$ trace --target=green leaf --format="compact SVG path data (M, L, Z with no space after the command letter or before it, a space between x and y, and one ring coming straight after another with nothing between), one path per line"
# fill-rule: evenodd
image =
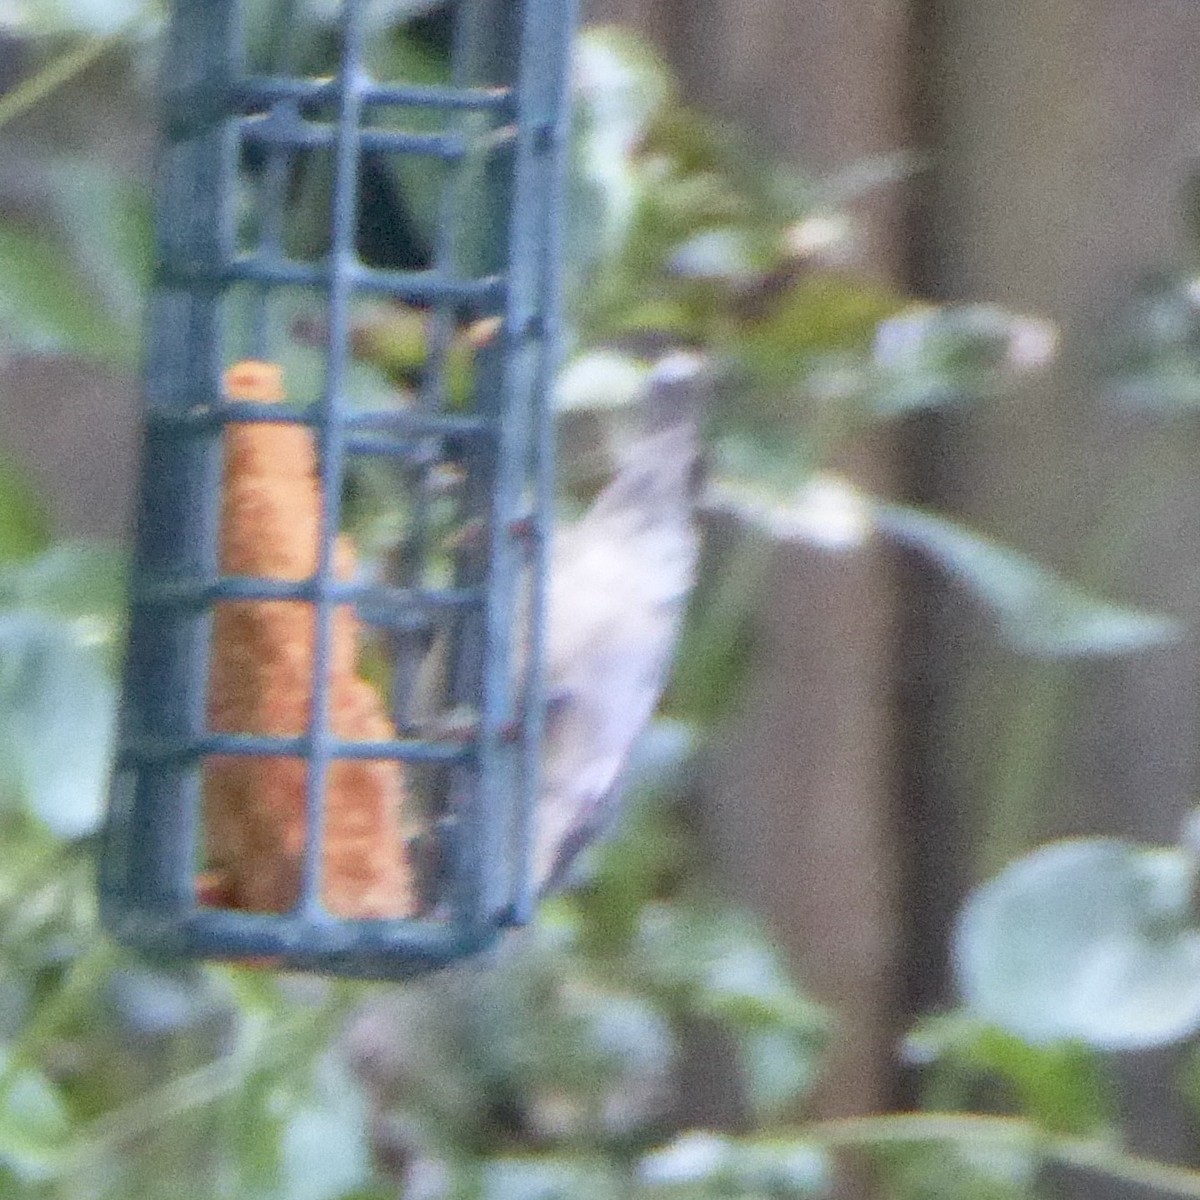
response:
M971 895L957 918L953 943L954 965L962 992L971 1010L984 1020L1036 1044L1075 1039L1104 1050L1135 1049L1171 1043L1200 1030L1200 933L1189 925L1194 861L1182 850L1149 850L1109 838L1054 842L1021 859Z
M603 1164L589 1162L579 1157L546 1156L509 1157L494 1159L484 1164L479 1192L480 1200L578 1200L581 1196L593 1200L615 1200L628 1194Z
M278 1079L269 1071L250 1071L234 1096L230 1098L221 1117L226 1139L225 1148L236 1169L238 1182L245 1194L271 1196L281 1177L284 1141L289 1125L284 1105L280 1103L280 1087Z
M32 613L0 613L0 749L30 811L59 838L74 838L88 835L97 828L102 815L116 713L115 688L98 663L94 647L87 645L89 630L76 624Z
M797 488L788 481L781 487L762 478L754 479L747 470L730 461L731 471L713 480L705 497L707 508L732 514L740 521L775 540L805 542L832 551L853 549L861 545L872 531L872 508L869 498L838 477L825 473L810 474Z
M753 1028L737 1031L735 1037L738 1047L746 1099L752 1110L760 1119L778 1116L795 1104L816 1082L820 1061L817 1051L823 1044L824 1038L814 1038L811 1033L777 1028Z
M1168 362L1156 365L1156 369L1139 374L1129 374L1118 377L1111 385L1110 390L1117 402L1131 408L1158 409L1170 413L1200 408L1200 370L1190 358L1187 363L1173 364Z
M160 6L152 0L15 0L14 4L0 6L0 28L12 28L21 33L34 34L110 36L150 19Z
M658 1194L670 1195L686 1189L689 1195L700 1185L702 1194L772 1196L812 1196L826 1193L831 1183L831 1167L826 1152L798 1138L737 1138L705 1131L690 1131L677 1136L672 1142L642 1157L637 1168L638 1181Z
M0 1056L0 1144L0 1162L26 1183L48 1178L55 1170L59 1155L69 1131L69 1118L61 1098L50 1080L37 1068L26 1066L13 1069Z
M38 351L72 353L128 366L134 361L137 340L127 323L113 318L100 295L83 274L62 242L38 230L11 220L0 224L0 338L9 339L22 348Z
M1021 653L1046 658L1124 654L1178 639L1185 632L1181 622L1164 615L1105 602L1016 551L1000 545L949 520L903 506L877 504L872 507L875 524L883 532L928 554L993 610L1005 638Z
M830 272L805 276L774 304L768 314L745 325L738 346L758 377L780 386L796 380L817 363L832 356L865 367L878 325L897 311L901 301L895 293L876 283ZM774 388L767 390L771 405L778 406L781 394Z
M0 456L0 566L8 560L25 558L45 548L50 538L50 516L25 473L9 460Z
M124 1041L148 1042L154 1039L182 1041L185 1037L210 1030L215 1023L232 1019L233 1010L226 993L214 977L195 966L149 966L140 964L120 965L105 980L102 997L97 1003L110 1013Z
M958 1085L958 1094L964 1101L977 1094L980 1080L1005 1085L1018 1111L1052 1132L1084 1136L1106 1134L1116 1117L1114 1088L1098 1050L1079 1042L1031 1043L963 1012L924 1019L905 1040L906 1058L925 1067L923 1075L933 1074ZM958 1099L945 1103L946 1087L936 1083L925 1091L926 1104L936 1107L958 1107Z
M672 993L688 1012L715 1019L730 1029L740 1049L747 1098L760 1116L776 1115L800 1097L814 1082L828 1033L828 1020L823 1010L794 987L777 952L744 913L724 911L698 912L669 905L649 905L643 911L636 948L647 976Z
M691 1131L679 1135L668 1144L645 1155L638 1164L638 1181L655 1189L668 1189L699 1184L710 1184L724 1181L728 1174L733 1157L732 1139L728 1136L707 1131Z
M283 1135L282 1160L283 1194L290 1200L336 1200L351 1189L360 1187L370 1179L372 1171L366 1133L368 1114L365 1098L336 1057L330 1056L321 1064L315 1101L291 1116Z
M954 1145L917 1145L889 1147L872 1155L878 1171L887 1179L886 1194L896 1200L1035 1200L1040 1194L1036 1186L1041 1164L1036 1152L1024 1147L992 1145L965 1141Z
M0 567L0 607L27 608L62 617L93 617L114 622L124 609L127 586L127 568L124 554L116 545L99 542L60 542L35 557L7 567Z
M826 203L842 208L881 189L893 187L898 183L909 180L932 167L935 161L932 154L903 150L866 155L856 159L821 180L821 194Z
M0 564L0 611L6 608L63 619L77 643L93 654L104 667L115 674L118 669L126 611L127 572L124 555L114 546L101 543L58 543L44 553L9 565Z
M600 247L612 254L626 237L644 185L633 159L655 119L674 91L672 80L661 62L641 42L624 32L612 28L593 30L581 37L575 50L580 130L575 148L576 186L588 190L588 224L574 224L573 258L592 257Z
M555 385L554 402L558 412L619 410L631 408L644 394L647 371L646 365L632 355L608 349L600 349L576 356L560 373Z
M1142 282L1125 315L1123 336L1117 341L1109 390L1117 402L1130 408L1155 410L1168 415L1200 407L1200 365L1197 361L1198 299L1195 277L1156 274Z
M1056 354L1057 330L1048 322L1015 314L994 305L974 304L939 306L923 304L910 307L881 322L874 335L873 356L877 377L869 392L870 407L879 415L889 417L927 408L967 401L994 393L1019 375L1047 366Z

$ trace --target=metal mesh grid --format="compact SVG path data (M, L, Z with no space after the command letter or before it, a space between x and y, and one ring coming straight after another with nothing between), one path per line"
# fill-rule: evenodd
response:
M147 412L121 735L103 858L102 907L111 930L128 943L159 954L270 958L281 965L367 976L403 976L475 951L531 912L528 843L541 737L540 638L552 484L547 394L556 343L567 70L574 15L571 0L460 0L455 9L453 80L447 87L374 82L365 69L369 20L365 0L343 3L338 70L332 79L246 74L239 0L176 0L164 73L165 138L158 185L159 259L146 369ZM420 916L386 921L332 915L321 898L322 839L330 766L348 760L406 763L405 771L438 770L449 805L429 822L442 851L436 900ZM213 756L305 760L305 821L298 898L283 911L260 912L198 903L196 879L204 854L204 768ZM258 424L308 427L318 448L320 513L315 573L301 580L221 574L222 443L231 428ZM312 612L312 672L308 726L293 737L214 731L207 705L215 606L235 602L304 602ZM411 271L370 266L356 249L361 175L366 153L432 160L441 172L431 262ZM371 409L355 401L355 304L374 295L422 306L427 341L419 388L408 406ZM341 579L334 567L347 479L367 459L386 463L408 498L405 560L384 580ZM390 705L398 736L352 741L334 735L328 713L336 613L350 604L391 652ZM222 372L240 358L277 359L296 297L319 307L320 387L288 406L230 400L221 394ZM400 653L438 627L449 647L443 707L468 704L473 718L455 737L433 736L406 720L407 695L422 667ZM428 570L434 474L452 460L464 481L456 499L458 525L479 533L452 557L452 577ZM298 161L319 161L329 170L327 245L296 253L288 229ZM473 357L471 396L453 401L449 363L463 322L492 318L497 332ZM422 128L395 127L380 118L396 112L420 112Z

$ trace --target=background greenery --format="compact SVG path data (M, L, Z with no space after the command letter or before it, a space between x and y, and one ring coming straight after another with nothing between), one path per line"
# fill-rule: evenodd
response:
M922 1020L900 1050L918 1072L923 1112L814 1124L803 1113L837 1020L807 998L754 918L722 901L680 804L713 723L729 708L747 659L747 604L774 542L802 538L847 554L877 537L915 547L994 613L997 636L1033 664L1134 651L1179 636L1171 618L1118 606L941 516L873 496L829 467L856 434L924 409L1003 403L1007 385L1054 355L1054 330L991 305L941 307L914 302L840 265L852 198L915 165L888 159L834 179L810 179L746 153L741 137L684 108L668 73L645 47L617 31L597 31L581 45L575 203L571 358L559 393L565 422L619 422L645 364L630 347L652 335L704 345L722 369L721 397L709 431L713 473L705 514L714 540L667 705L632 771L633 805L621 837L596 855L581 883L493 961L393 991L215 967L155 970L111 947L96 928L92 870L113 721L123 606L121 547L64 542L11 455L0 473L0 1172L12 1196L250 1196L348 1200L395 1194L508 1196L816 1196L830 1189L837 1150L868 1151L887 1195L1037 1195L1047 1161L1074 1163L1196 1196L1196 1176L1122 1153L1108 1056L1188 1038L1200 1025L1200 938L1193 921L1194 839L1158 849L1103 838L1051 844L1006 868L968 899L955 929L961 1008ZM0 99L0 128L22 169L0 217L0 356L86 356L134 379L150 250L144 170L37 125L39 106L68 92L85 108L117 86L149 99L162 13L149 4L63 3L0 7L20 81ZM1197 305L1186 280L1167 280L1132 302L1116 387L1155 408L1194 403ZM402 20L422 5L376 4L388 64L436 78L437 46ZM735 1119L721 1132L698 1126L686 1084L695 1059L721 1057ZM361 366L392 386L405 385L411 313L381 315ZM297 6L288 54L315 71L335 44L328 5ZM261 5L255 52L273 54L277 10ZM1197 1096L1194 1069L1179 1084L1189 1103Z

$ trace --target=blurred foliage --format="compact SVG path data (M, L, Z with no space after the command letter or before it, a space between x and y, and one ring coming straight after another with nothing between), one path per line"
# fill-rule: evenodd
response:
M377 1105L376 1137L384 1156L414 1188L419 1179L442 1178L449 1195L471 1194L472 1181L504 1162L506 1179L525 1178L516 1161L534 1154L537 1173L561 1163L601 1193L658 1195L636 1187L677 1122L680 1058L698 1035L723 1047L731 1062L755 1138L728 1137L726 1155L686 1175L694 1194L721 1194L734 1160L752 1160L765 1129L771 1129L779 1158L796 1154L807 1166L779 1195L808 1195L824 1180L817 1149L778 1125L812 1084L828 1031L828 1018L795 988L763 932L747 914L728 909L689 879L686 832L651 804L636 805L621 837L596 856L589 878L570 893L547 903L537 922L483 968L469 964L382 996L367 1007L349 1031L351 1058Z
M1167 415L1194 411L1200 403L1200 279L1184 277L1162 273L1143 279L1127 312L1111 365L1111 390L1117 402L1133 410L1147 410Z
M709 431L713 467L707 514L734 531L698 594L669 707L630 774L635 802L619 836L588 859L581 880L490 961L386 991L237 969L135 963L98 934L92 883L123 616L123 557L115 548L55 542L46 512L14 463L0 462L0 1191L18 1197L239 1197L286 1200L380 1200L402 1183L409 1197L808 1197L829 1191L833 1148L873 1150L881 1187L896 1197L1016 1198L1037 1195L1039 1164L1056 1156L1125 1178L1106 1051L1177 1040L1199 1024L1192 851L1083 840L1041 850L975 893L960 918L955 953L967 1007L920 1023L904 1045L929 1113L813 1125L800 1118L836 1023L793 984L766 931L707 884L677 805L703 732L734 695L750 634L746 613L774 545L793 538L839 552L881 535L917 549L978 595L1015 651L1043 657L1126 652L1177 635L1170 619L1108 603L952 521L869 496L827 470L836 452L870 426L925 408L985 402L1054 356L1054 329L990 305L936 306L912 301L856 270L849 199L912 165L884 159L820 181L767 162L741 136L685 109L664 66L629 34L594 31L579 46L570 359L559 385L565 486L583 495L599 472L594 450L622 438L649 359L666 344L703 346L723 376ZM0 144L20 150L21 189L0 191L0 353L71 353L129 371L137 360L149 256L149 207L139 166L22 135L22 120L50 97L87 106L112 79L90 68L110 57L131 90L130 128L141 122L163 12L140 0L16 0L0 12L25 80L0 101ZM356 309L356 392L365 404L417 402L430 348L451 358L449 405L460 399L481 342L401 308ZM1199 395L1194 283L1149 287L1133 312L1115 390L1142 405L1180 408ZM359 252L369 263L405 267L427 253L438 180L414 167L374 163L372 196L390 211L360 210ZM335 5L319 0L250 5L250 59L283 70L327 72L336 53ZM432 81L445 73L437 6L424 0L374 0L379 74ZM697 1053L729 1063L731 1132L688 1128L683 1067ZM316 167L297 177L289 251L320 255L328 179ZM314 377L321 331L301 301L277 315L289 332L289 377ZM384 480L358 479L351 509L381 550L397 535ZM1182 1082L1200 1109L1196 1068ZM1169 1172L1158 1181L1198 1196Z

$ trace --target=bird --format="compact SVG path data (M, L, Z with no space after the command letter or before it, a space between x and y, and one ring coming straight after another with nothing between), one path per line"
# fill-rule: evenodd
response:
M699 535L695 511L702 478L699 429L712 380L706 357L692 350L672 350L661 357L648 372L638 406L638 429L621 450L613 475L581 518L557 525L552 536L548 587L545 673L547 706L532 859L535 889L542 895L564 884L578 855L608 827L619 808L620 774L638 738L650 721L664 691L697 570Z

